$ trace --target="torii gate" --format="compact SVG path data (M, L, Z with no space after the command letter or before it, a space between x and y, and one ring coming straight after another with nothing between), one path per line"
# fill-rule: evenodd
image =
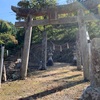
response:
M34 9L30 8L27 9L23 8L14 7L14 6L11 7L14 12L18 15L22 17L27 17L27 21L25 22L17 22L14 24L18 27L22 27L22 26L26 28L25 38L24 43L24 47L22 60L21 73L21 78L24 79L26 78L27 74L28 62L29 58L30 44L32 31L32 27L34 26L41 25L58 24L63 24L74 23L78 23L79 27L79 34L80 38L79 40L81 45L80 46L82 55L83 69L84 75L84 79L88 80L89 78L89 67L88 57L85 57L84 54L87 55L87 50L85 48L87 47L86 32L86 27L85 22L87 22L95 20L100 20L100 16L96 14L94 18L94 14L89 14L85 16L84 15L84 10L89 10L97 8L98 4L100 4L100 0L94 0L96 1L91 0L87 0L84 2L82 2L82 5L79 1L78 3L77 1L70 4L64 5L55 6L55 7L42 8L39 10ZM72 12L77 12L78 16L68 17L63 18L59 18L58 15L59 14L71 13ZM44 62L44 66L46 66L46 58L47 46L46 48L47 42L46 35L45 33L44 46L44 56L43 60ZM48 16L48 19L40 20L32 20L32 17L35 16L42 16L44 15Z

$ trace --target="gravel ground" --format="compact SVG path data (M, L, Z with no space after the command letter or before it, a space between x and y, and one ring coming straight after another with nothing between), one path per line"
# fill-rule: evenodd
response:
M19 80L8 82L2 84L2 88L0 90L0 100L78 100L78 99L81 95L83 90L89 85L89 82L84 82L83 79L83 73L82 71L78 71L76 70L76 66L71 66L67 64L63 63L55 63L54 66L50 67L46 70L39 71L33 68L31 68L28 72L28 78L25 80Z

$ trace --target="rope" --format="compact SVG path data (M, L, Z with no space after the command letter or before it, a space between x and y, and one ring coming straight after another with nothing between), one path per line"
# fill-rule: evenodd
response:
M61 45L56 44L51 41L50 41L53 47L53 50L56 50L58 47L59 49L62 53L63 48L65 48L69 49L70 47L68 42L65 43Z

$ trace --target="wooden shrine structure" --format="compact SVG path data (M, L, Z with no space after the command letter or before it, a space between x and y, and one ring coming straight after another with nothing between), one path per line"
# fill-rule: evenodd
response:
M29 57L30 46L32 31L32 27L38 25L61 24L78 23L79 29L79 46L80 44L79 48L78 48L81 53L82 62L83 66L84 78L85 80L89 80L89 57L87 37L86 32L87 34L86 24L84 23L92 21L96 21L100 20L100 15L98 13L94 14L94 12L98 12L98 5L100 4L100 0L83 0L85 1L80 0L80 2L76 1L70 4L64 5L59 5L54 7L50 7L42 8L37 10L32 8L20 8L12 6L11 8L18 16L27 18L28 19L24 22L25 21L20 22L16 22L15 25L17 27L25 27L26 30L24 44L23 55L22 59L21 74L21 78L24 79L26 78L27 74L28 63ZM43 64L44 68L46 67L47 51L47 39L46 30L43 34L43 50L44 54L43 59ZM62 14L67 14L72 13L75 12L77 13L77 16L73 16L67 17L67 16L63 18L59 18L59 15ZM47 16L47 19L39 20L33 20L33 16L45 16L43 15ZM88 10L93 13L86 14L83 12L87 11ZM79 59L79 65L77 66L81 66L81 62Z

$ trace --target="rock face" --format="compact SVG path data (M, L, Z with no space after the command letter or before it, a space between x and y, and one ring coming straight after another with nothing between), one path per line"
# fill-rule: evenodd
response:
M85 89L80 99L81 100L100 100L100 88L95 88L91 86L90 86L86 88L86 91Z
M85 89L80 99L81 100L100 100L100 38L94 38L91 43L91 61L90 76L90 86L86 88L86 91Z

